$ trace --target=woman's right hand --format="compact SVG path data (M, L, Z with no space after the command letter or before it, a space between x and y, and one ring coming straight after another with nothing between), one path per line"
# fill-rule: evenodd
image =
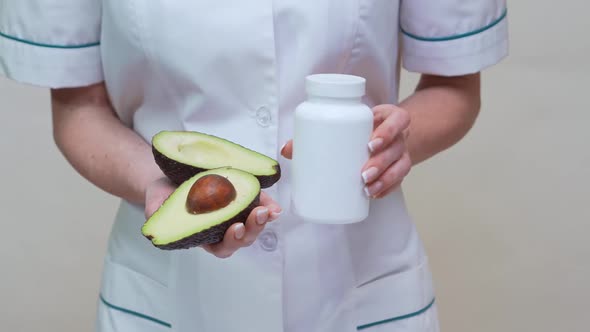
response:
M260 205L250 213L245 223L238 222L232 225L226 232L222 241L214 244L203 245L202 248L211 254L219 258L227 258L231 256L240 248L247 247L253 244L268 222L272 222L278 218L282 211L278 203L273 200L267 193L261 191L260 198ZM160 178L153 182L146 188L145 211L146 218L149 218L164 202L176 188L167 178Z
M261 191L260 198L260 206L254 209L249 215L245 223L238 222L232 225L226 232L222 241L215 244L204 245L203 249L219 258L227 258L233 255L239 248L247 247L253 244L268 222L272 222L278 218L282 211L279 205L267 194Z
M162 177L150 183L147 187L145 193L145 216L148 220L161 206L164 202L177 188L171 181L164 177Z
M53 130L54 139L59 149L76 170L90 182L108 193L136 204L145 204L145 214L147 218L157 210L176 188L164 176L153 160L151 145L130 128L121 122L109 101L108 94L104 83L80 88L55 89L51 91ZM277 218L282 208L267 195L261 192L261 207L256 208L247 219L245 225L241 223L233 225L226 233L223 241L214 245L208 245L203 248L218 257L229 257L238 249L254 242L266 223ZM257 222L257 214L260 214L261 226Z

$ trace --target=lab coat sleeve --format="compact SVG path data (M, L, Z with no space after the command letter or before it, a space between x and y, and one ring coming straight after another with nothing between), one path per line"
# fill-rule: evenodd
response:
M102 81L103 77L100 53L100 38L101 0L0 0L0 75L19 82L45 87L56 88L84 86Z
M506 0L402 0L400 11L400 24L402 39L402 64L404 68L412 72L448 76L468 74L480 71L501 61L508 53L508 20Z

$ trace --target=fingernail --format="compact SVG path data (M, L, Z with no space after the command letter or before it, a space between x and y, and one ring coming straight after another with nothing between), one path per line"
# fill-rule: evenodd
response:
M282 211L278 211L280 212L271 212L271 219L273 220L277 220L275 219L279 218L282 213Z
M258 210L257 211L256 220L259 225L261 225L265 223L268 219L268 209L266 208L262 208Z
M383 144L383 139L381 138L376 138L368 143L368 147L371 152L373 152L380 148Z
M280 151L281 155L283 151L283 150L287 144L287 142L285 142L281 147L279 151Z
M362 177L365 183L373 182L378 174L378 169L375 167L370 167L370 168L366 170L362 173Z
M373 196L381 191L383 187L383 183L381 181L377 181L379 182L376 182L372 185L364 188L365 193L368 197L372 197Z
M243 238L245 234L245 228L244 224L240 223L235 227L235 239L239 240Z

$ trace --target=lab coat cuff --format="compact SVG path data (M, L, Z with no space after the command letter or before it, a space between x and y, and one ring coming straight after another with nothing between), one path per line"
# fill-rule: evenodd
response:
M48 88L60 88L86 86L103 81L103 74L100 53L100 47L98 43L72 48L66 48L37 45L0 36L0 75L18 82Z
M508 24L505 14L496 21L492 26L460 36L451 36L443 38L422 38L403 31L403 38L402 65L407 71L444 76L454 76L475 73L498 63L508 55L509 46L508 37Z

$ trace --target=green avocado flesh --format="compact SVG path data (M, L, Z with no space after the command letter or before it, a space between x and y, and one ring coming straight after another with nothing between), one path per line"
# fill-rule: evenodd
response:
M187 249L205 244L216 243L222 240L227 229L236 222L245 222L249 214L259 203L259 197L261 189L258 179L250 173L229 167L225 167L199 173L180 185L163 204L146 222L142 228L142 234L150 240L154 246L164 249L172 250L177 249ZM232 184L236 191L236 198L226 206L217 210L200 214L191 214L186 207L187 197L192 186L197 180L211 174L216 174L227 178Z
M252 174L258 178L262 188L268 188L280 179L281 173L279 162L265 155L225 139L215 136L193 131L162 131L154 136L152 140L152 148L156 163L168 178L178 185L200 172L223 167L230 167L243 170Z

